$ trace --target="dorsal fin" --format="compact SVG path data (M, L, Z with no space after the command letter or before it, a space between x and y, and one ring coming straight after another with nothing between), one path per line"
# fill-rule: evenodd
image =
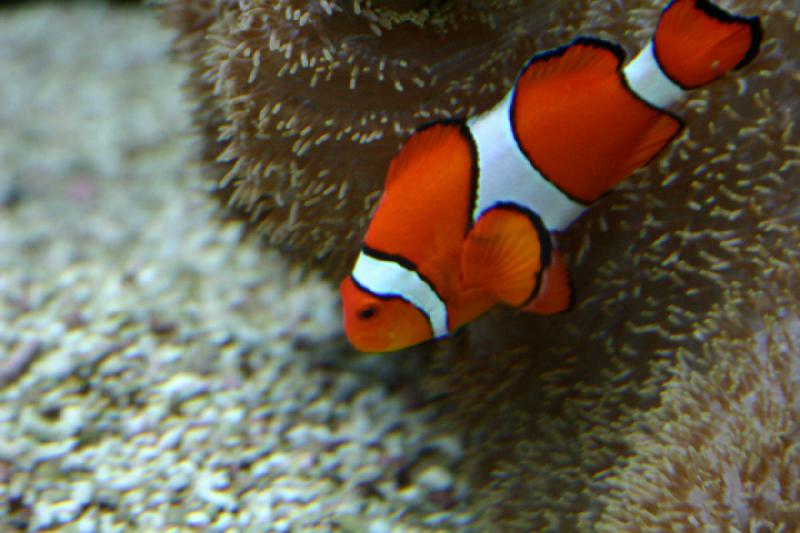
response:
M511 113L513 129L521 150L540 173L569 197L584 203L591 203L638 167L648 162L680 131L682 124L677 118L642 101L626 85L620 68L623 58L623 51L617 46L598 39L580 38L569 46L535 56L523 72L517 83Z
M582 36L575 39L571 44L534 55L528 62L520 74L517 84L518 90L523 90L526 85L531 83L542 84L551 83L562 84L571 77L583 77L597 75L607 75L620 69L625 57L625 52L621 47L613 43L598 38Z
M464 121L455 119L447 119L422 125L412 134L392 161L386 174L385 188L387 189L403 181L426 175L422 170L429 168L432 159L464 152L456 146L468 142L473 160L470 164L475 167L475 149L471 145L471 139Z

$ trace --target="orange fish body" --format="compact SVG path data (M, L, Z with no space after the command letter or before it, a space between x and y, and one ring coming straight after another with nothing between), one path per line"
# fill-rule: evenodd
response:
M535 55L523 69L513 89L493 110L468 120L446 120L423 126L411 136L389 167L384 193L364 239L364 245L351 274L341 283L345 332L356 349L375 352L395 350L448 334L500 302L531 312L547 314L568 310L572 296L567 270L553 243L553 233L565 230L589 205L636 169L653 159L680 131L683 123L666 108L683 99L686 90L706 85L733 68L741 68L757 54L761 33L759 19L733 16L706 0L674 0L664 9L652 41L624 68L624 53L620 47L599 39L582 37L567 46Z

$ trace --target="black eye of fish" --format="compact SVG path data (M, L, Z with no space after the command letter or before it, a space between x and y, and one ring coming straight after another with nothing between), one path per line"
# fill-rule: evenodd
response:
M373 305L362 309L358 313L358 317L363 320L367 320L377 315L378 311L377 307Z

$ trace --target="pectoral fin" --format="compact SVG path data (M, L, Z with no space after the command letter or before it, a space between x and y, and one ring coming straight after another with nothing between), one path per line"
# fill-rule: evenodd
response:
M545 230L544 235L548 240L543 244L541 236L544 229L537 217L514 207L500 207L492 209L483 214L468 234L462 252L462 284L467 287L482 286L496 296L498 300L513 306L520 306L530 297L535 287L537 276L542 267L542 259L549 254L549 237Z

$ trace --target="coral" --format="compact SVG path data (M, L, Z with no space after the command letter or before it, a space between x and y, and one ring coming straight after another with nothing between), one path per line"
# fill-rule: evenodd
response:
M468 470L473 474L478 529L570 531L674 523L676 529L693 527L691 511L661 517L650 502L674 502L681 489L708 499L715 495L692 492L688 484L666 486L658 457L667 455L673 465L684 459L677 438L704 423L704 398L728 398L728 427L747 426L732 454L777 453L769 468L739 471L740 480L794 488L793 469L781 479L775 465L797 463L771 434L759 441L741 396L728 394L731 370L763 355L753 370L775 395L782 385L774 370L792 367L793 346L753 344L795 328L791 319L781 326L782 312L797 305L798 278L791 266L798 260L798 134L794 121L799 111L797 16L784 2L741 0L726 5L764 18L765 38L760 56L745 70L694 93L681 113L689 126L681 138L652 164L599 202L560 241L572 274L579 305L568 315L540 318L498 309L448 341L436 345L428 380L433 388L448 392L470 437ZM271 241L284 245L310 265L320 256L329 275L347 268L379 189L385 166L403 133L419 120L486 108L505 90L522 57L532 50L564 43L580 31L620 41L629 52L639 49L650 36L663 0L505 3L507 19L492 26L492 39L505 34L503 63L482 70L493 43L455 23L477 3L341 2L334 16L326 15L327 2L292 3L309 8L281 13L282 19L259 3L185 2L174 0L167 4L167 19L182 32L178 48L194 65L192 89L200 103L196 118L205 135L205 158L234 204L243 207ZM314 74L300 62L294 77L279 77L287 48L265 52L249 40L260 22L286 45L312 50L315 38L305 30L310 20L315 33L331 41L332 51L363 45L367 59L380 51L420 67L433 54L443 54L417 89L404 70L390 70L374 92L360 68L353 91L348 88L355 63L333 72L329 87L309 89ZM301 133L311 121L332 120L330 128L368 128L365 112L387 113L392 127L362 146L361 137L332 136L319 146L303 144L325 133ZM753 516L754 524L792 528L793 515L733 505L731 515L716 507L707 515L721 517L721 530ZM709 487L733 501L736 475L727 468L723 484ZM702 441L702 430L691 459L703 461L717 450ZM795 412L767 411L770 428L780 428L780 416L797 423ZM684 405L699 418L676 419L675 405ZM729 462L722 460L700 472L713 477ZM257 136L281 125L281 133L260 144ZM655 472L654 482L634 482L641 472ZM706 392L702 397L680 398L696 390L700 379ZM475 91L484 75L497 84ZM759 319L749 308L766 311L773 318ZM413 45L422 35L430 39L424 49ZM435 50L444 35L453 46ZM394 74L405 91L392 90ZM536 36L519 37L519 27ZM258 61L259 67L252 84L249 77ZM711 480L695 478L695 487Z
M574 34L574 22L582 16L581 1L565 7L555 0L430 1L296 0L234 2L218 0L165 0L164 19L181 33L175 49L193 66L190 88L199 104L194 117L205 138L202 160L224 199L244 213L267 239L307 263L313 263L337 278L347 269L380 192L388 163L405 137L418 123L436 118L465 115L490 108L510 86L521 64L536 48Z

